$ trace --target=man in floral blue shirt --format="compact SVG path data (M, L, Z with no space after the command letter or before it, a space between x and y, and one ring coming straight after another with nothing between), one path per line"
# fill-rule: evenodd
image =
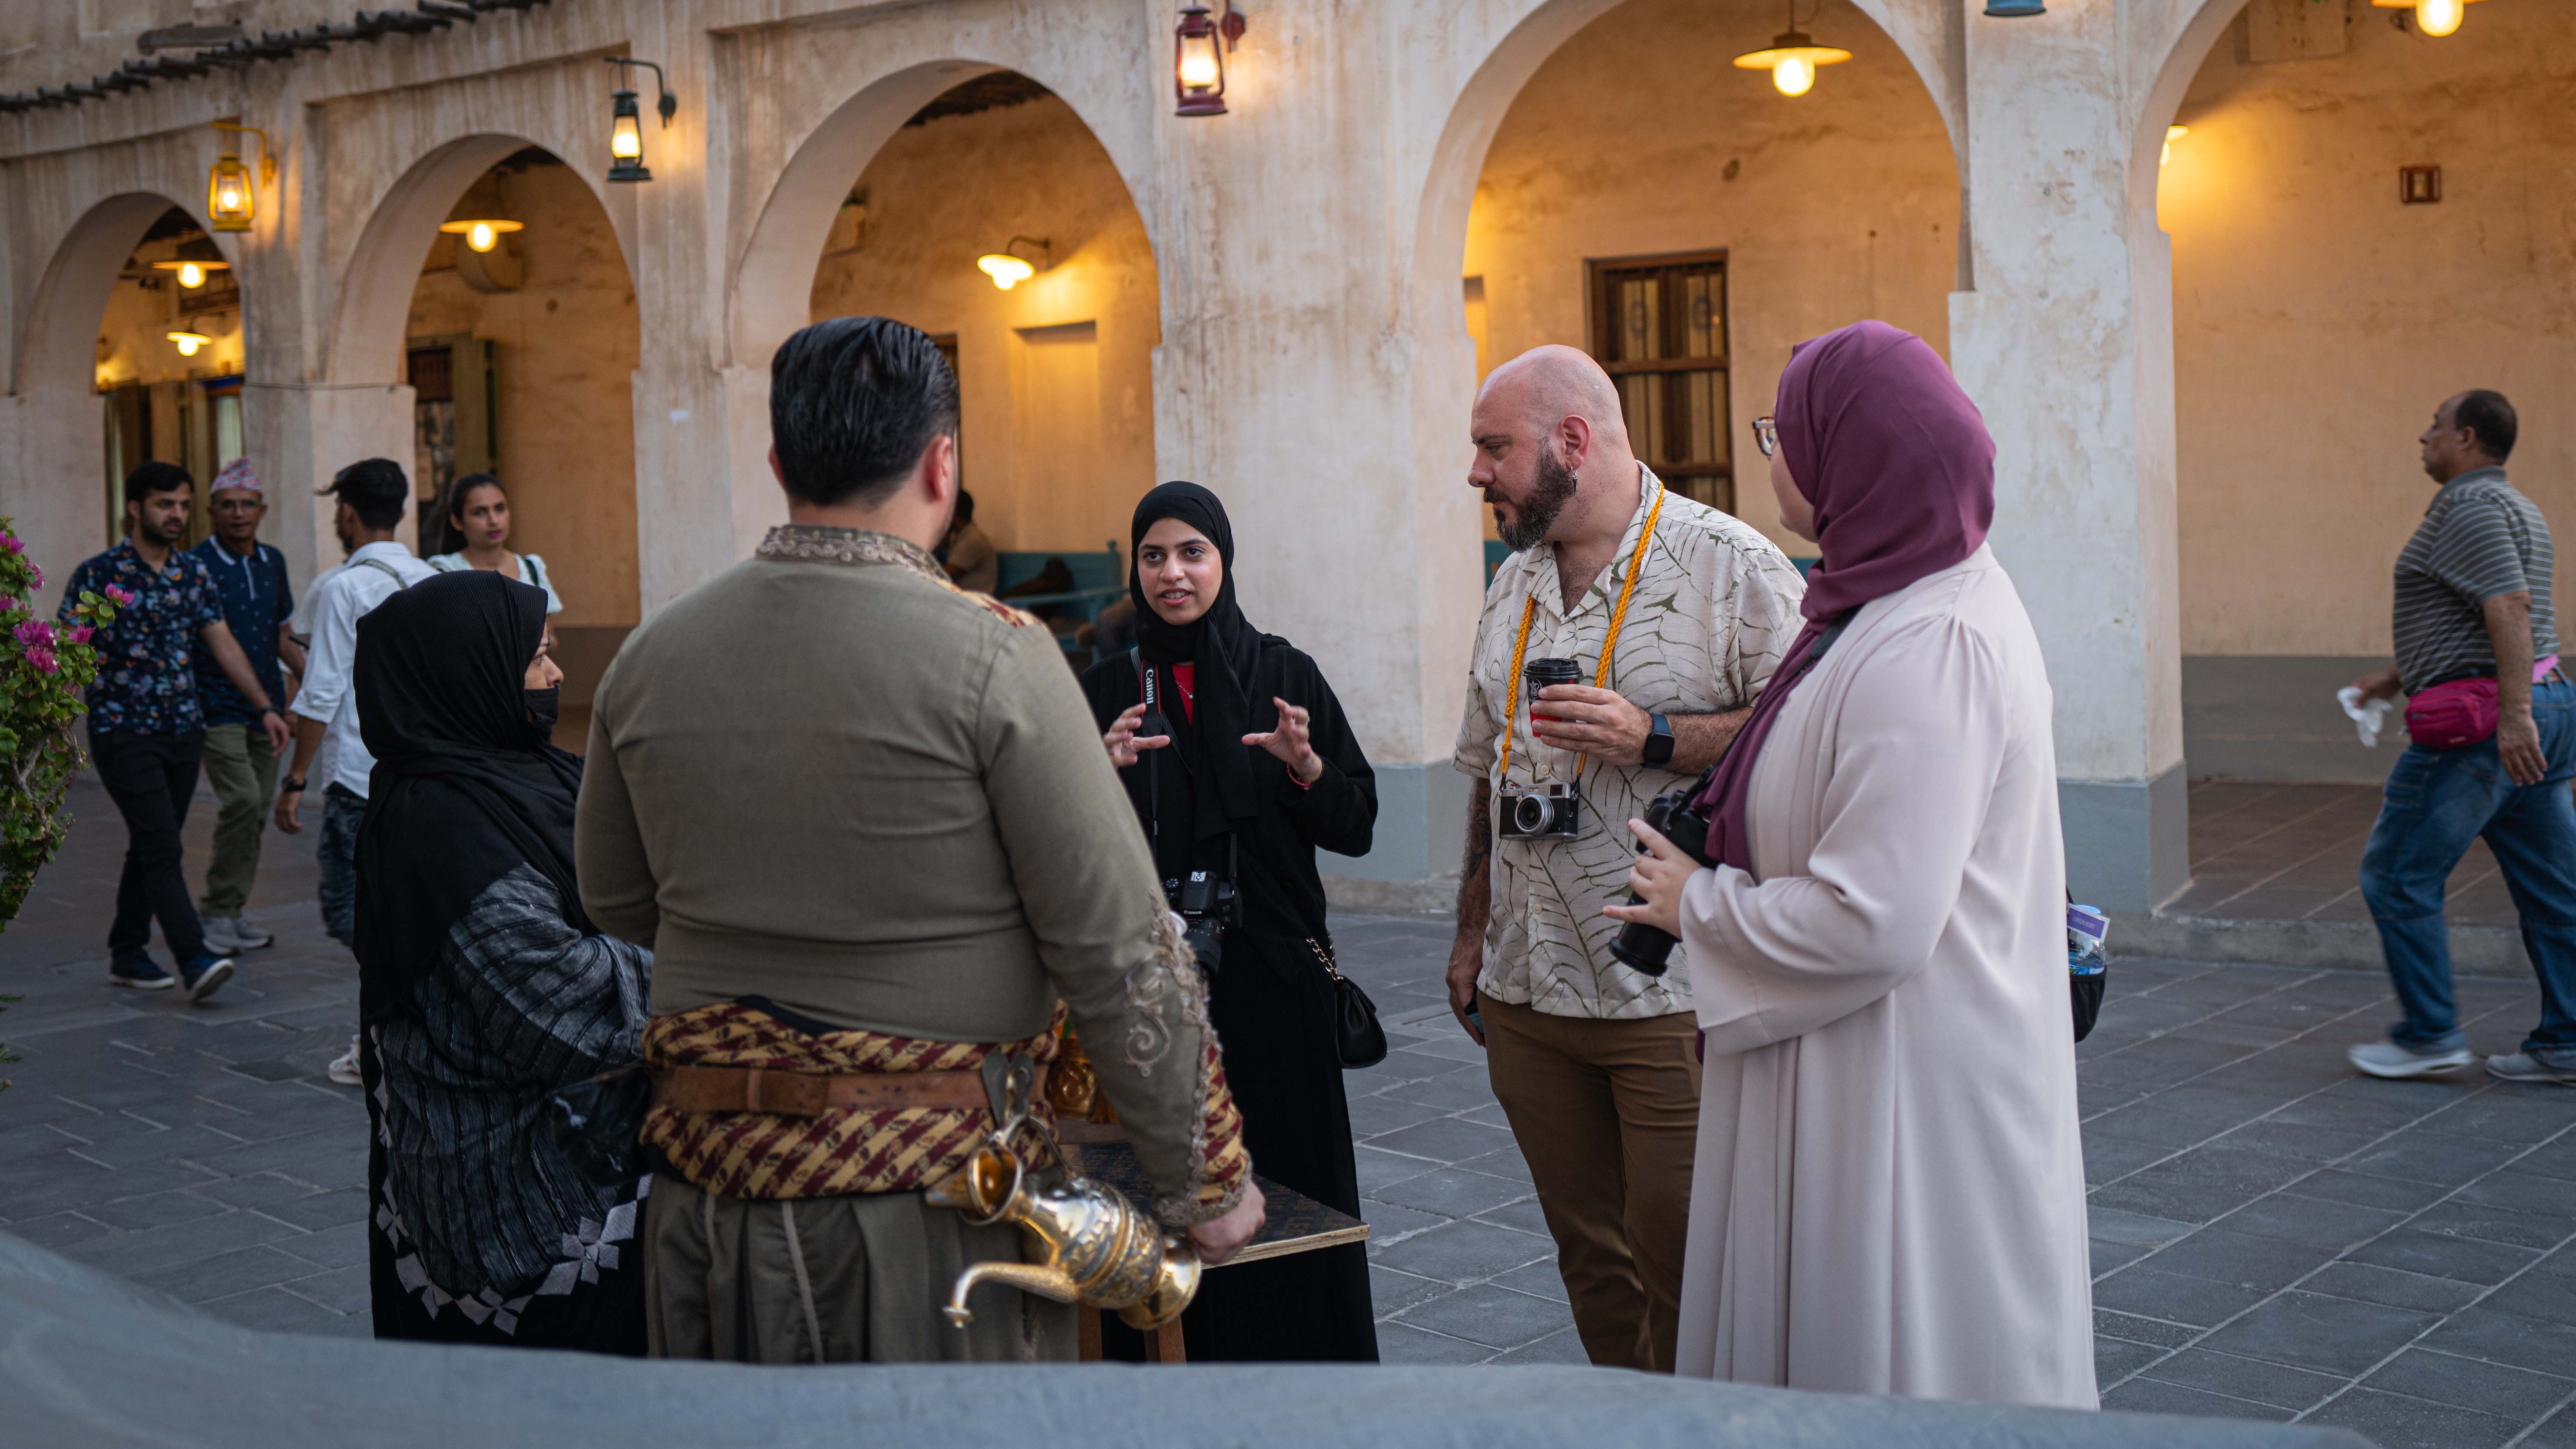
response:
M71 611L86 592L114 600L120 608L113 623L91 634L100 668L86 695L91 756L130 833L109 939L111 984L146 990L183 986L192 1000L204 1000L233 973L232 961L210 952L184 876L180 833L199 772L206 727L192 667L192 642L202 640L225 676L254 708L274 751L287 745L288 728L225 622L220 592L204 562L174 549L186 528L194 489L191 475L173 465L151 461L130 472L125 483L127 535L117 546L79 565L65 588L61 616L66 628L79 624ZM176 980L148 954L150 926L156 916L179 968Z

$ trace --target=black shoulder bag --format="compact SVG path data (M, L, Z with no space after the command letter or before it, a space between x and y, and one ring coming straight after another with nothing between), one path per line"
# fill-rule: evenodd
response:
M1332 985L1334 1034L1340 1064L1346 1069L1361 1069L1380 1064L1388 1054L1388 1044L1375 1007L1363 989L1340 973L1328 947L1311 937L1305 941L1325 971Z

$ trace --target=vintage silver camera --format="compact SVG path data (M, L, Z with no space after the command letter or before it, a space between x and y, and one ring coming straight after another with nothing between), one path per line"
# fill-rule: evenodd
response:
M1498 790L1497 817L1499 839L1541 840L1574 839L1579 831L1581 798L1571 781L1541 781L1527 787L1506 784Z

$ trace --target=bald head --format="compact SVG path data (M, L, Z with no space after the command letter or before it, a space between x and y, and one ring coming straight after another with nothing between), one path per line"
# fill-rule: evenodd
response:
M1478 456L1467 479L1495 509L1497 532L1516 552L1540 543L1597 542L1604 533L1614 545L1636 505L1640 483L1618 392L1603 368L1579 349L1551 344L1519 355L1491 372L1478 394L1470 428Z
M1567 418L1581 418L1597 446L1605 444L1624 454L1629 445L1620 402L1614 383L1596 361L1577 348L1552 344L1535 348L1502 364L1489 375L1479 393L1477 415L1480 422L1487 420L1489 404L1495 421L1517 421L1532 439L1556 432Z

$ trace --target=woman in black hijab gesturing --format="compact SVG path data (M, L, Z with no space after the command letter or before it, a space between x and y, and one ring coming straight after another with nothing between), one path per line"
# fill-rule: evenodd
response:
M1221 962L1209 982L1211 1014L1256 1171L1355 1217L1360 1199L1335 1029L1325 897L1314 861L1317 847L1354 857L1369 850L1377 806L1372 772L1316 663L1285 640L1254 629L1236 605L1231 525L1216 495L1194 483L1167 482L1139 503L1130 532L1138 647L1096 662L1081 681L1167 883L1202 872L1235 888L1238 918L1223 932ZM1357 1244L1212 1271L1183 1322L1192 1361L1374 1361L1377 1356L1364 1250ZM1169 733L1139 736L1149 702Z
M552 1144L545 1104L557 1089L635 1060L646 1011L650 953L592 930L580 906L574 871L574 814L582 760L551 745L561 673L546 654L544 591L491 572L440 574L394 594L359 622L354 680L363 741L377 759L357 845L356 953L361 967L362 1068L372 1129L369 1155L371 1296L376 1337L583 1349L641 1356L645 1347L640 1255L633 1250L641 1182L602 1188L583 1178Z

